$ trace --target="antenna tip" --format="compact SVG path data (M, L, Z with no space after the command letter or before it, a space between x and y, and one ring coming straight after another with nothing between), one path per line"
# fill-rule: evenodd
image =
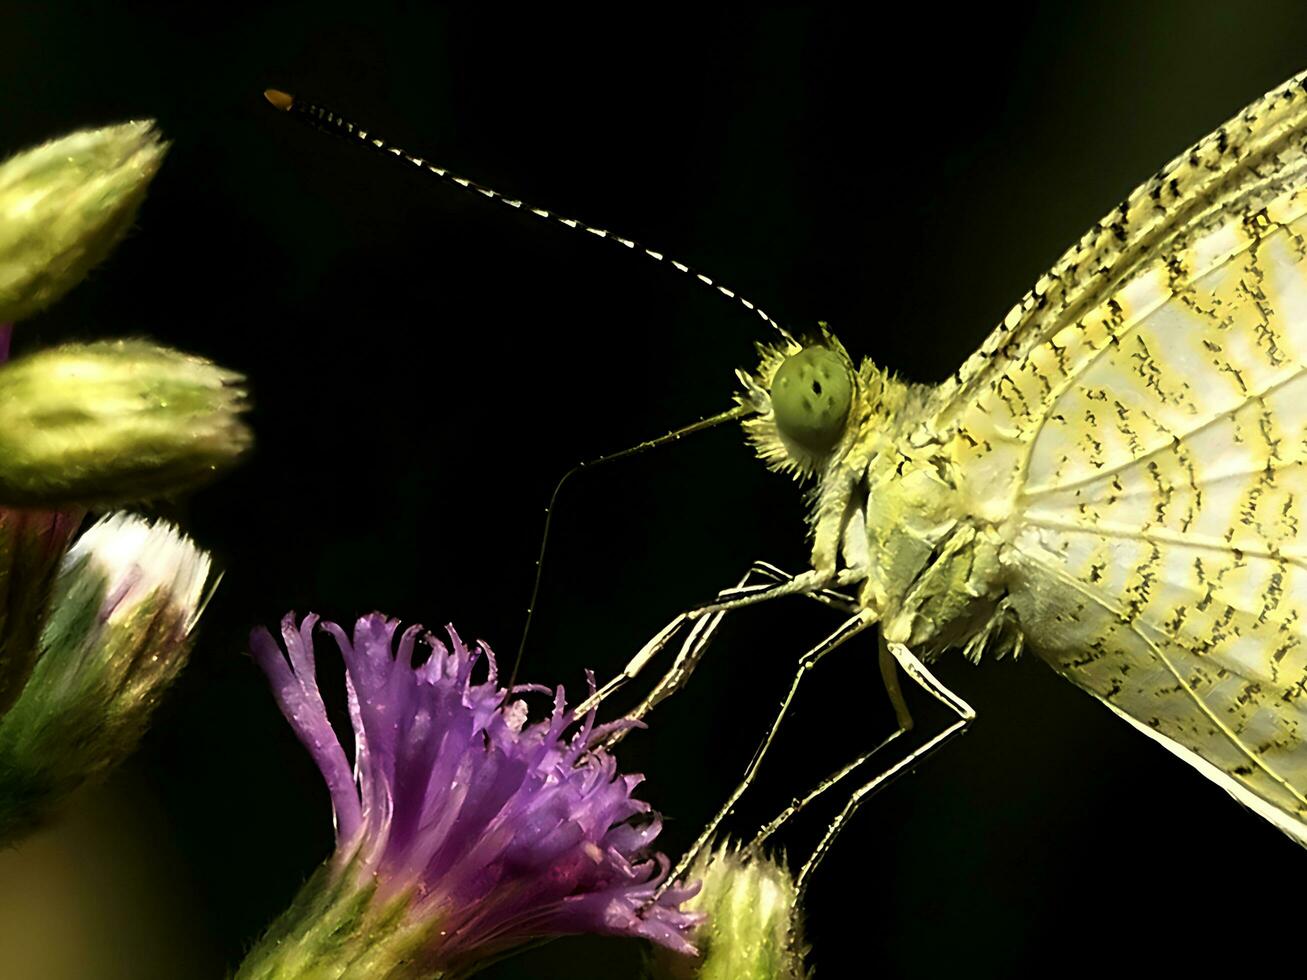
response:
M271 105L280 110L285 111L289 111L292 107L294 103L293 96L283 91L270 88L264 91L264 97Z

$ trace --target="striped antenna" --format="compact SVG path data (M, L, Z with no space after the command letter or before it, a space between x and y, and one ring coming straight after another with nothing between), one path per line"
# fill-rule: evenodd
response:
M530 206L517 199L506 197L495 190L453 173L386 141L370 131L357 126L328 108L297 99L289 94L275 89L268 89L263 93L269 103L317 129L355 141L368 148L396 158L448 182L507 206L616 243L679 271L741 305L764 321L787 341L793 341L792 335L761 308L745 297L685 264L664 254L606 230L543 209Z
M793 342L791 334L755 304L681 262L667 258L664 254L644 247L634 241L504 196L492 189L452 173L391 144L324 107L300 101L279 90L269 89L263 93L269 103L317 129L359 142L366 147L396 158L446 181L511 207L615 242L688 274L759 316L786 340ZM746 403L634 446L575 465L556 484L545 511L544 527L523 631L506 690L514 690L539 596L552 516L564 484L576 473L678 441L683 437L726 422L740 419L757 410L755 406Z

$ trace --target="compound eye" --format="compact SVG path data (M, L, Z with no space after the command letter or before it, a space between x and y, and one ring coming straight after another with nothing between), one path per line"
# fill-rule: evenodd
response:
M782 436L809 452L822 453L831 449L841 438L852 401L853 380L846 362L831 350L820 346L811 346L785 359L774 376L771 387L771 400L776 424Z

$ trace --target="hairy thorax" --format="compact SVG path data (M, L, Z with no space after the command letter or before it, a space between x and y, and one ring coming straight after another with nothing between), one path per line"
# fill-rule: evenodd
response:
M977 511L952 454L919 421L916 413L923 400L907 393L894 417L880 421L886 430L857 482L844 532L843 558L848 566L864 560L867 574L859 596L860 604L877 613L884 636L932 658L951 646L961 646L974 657L989 643L1006 636L1008 645L1014 641L1007 606L1000 526Z

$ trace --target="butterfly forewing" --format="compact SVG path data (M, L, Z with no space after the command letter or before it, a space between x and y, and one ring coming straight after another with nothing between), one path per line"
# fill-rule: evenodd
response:
M1070 251L935 398L934 429L950 434L977 511L1005 520L1012 598L1028 642L1045 660L1294 836L1307 843L1307 460L1307 99L1301 76L1257 102L1148 182Z
M1299 182L1307 165L1303 129L1307 122L1307 73L1301 74L1260 99L1159 171L1082 237L1010 312L974 355L932 397L940 423L950 422L998 379L1066 325L1078 322L1087 312L1145 270L1158 268L1158 257L1181 250L1197 234L1228 223L1231 215L1253 213L1280 195L1284 188ZM1219 237L1210 243L1220 248Z

